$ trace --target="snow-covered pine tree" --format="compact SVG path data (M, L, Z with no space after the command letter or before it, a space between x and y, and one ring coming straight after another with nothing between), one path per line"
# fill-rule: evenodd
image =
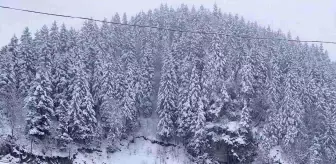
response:
M308 164L322 164L323 162L322 156L322 152L321 148L322 149L317 136L314 136L312 143L313 144L309 147Z
M70 117L68 126L69 130L68 132L71 137L74 141L83 143L88 141L92 141L93 138L97 136L96 132L97 122L96 116L93 107L93 99L91 94L89 90L89 85L85 77L86 77L84 72L81 67L77 65L78 69L76 71L76 76L75 80L72 85L73 85L72 99L70 103L70 107L71 111L69 113Z
M132 130L138 126L138 110L136 106L136 95L137 91L136 84L137 84L136 77L136 66L135 57L133 51L125 51L122 57L122 60L124 64L124 69L122 70L126 71L124 75L124 79L125 79L124 83L126 87L125 86L125 91L120 104L122 109L123 117L124 115L127 131L128 131Z
M46 74L42 72L38 72L33 82L31 87L25 100L25 104L24 108L28 111L27 118L27 130L28 134L34 137L36 137L40 139L44 139L46 136L50 135L51 129L50 125L51 123L51 118L52 118L54 114L53 109L53 102L49 94L51 89L50 86L50 82L47 75Z
M241 111L241 117L240 122L241 126L248 128L251 122L251 113L252 111L251 106L250 104L252 100L252 96L254 95L254 90L252 85L253 81L252 67L251 66L250 60L250 56L248 56L252 54L247 54L247 56L245 58L244 64L241 70L240 71L241 78L240 87L240 92L242 100L243 107Z
M70 105L72 99L73 93L73 84L76 77L75 73L76 69L75 66L76 60L75 55L75 51L77 51L76 47L70 47L68 43L73 36L68 35L72 35L63 24L60 31L60 46L57 58L58 58L58 62L57 66L56 75L57 82L55 88L55 98L57 102L57 106L55 108L55 114L59 124L57 130L57 137L58 143L61 147L65 148L66 144L74 140L70 137L69 130L70 112L72 107Z
M57 21L54 21L50 29L49 40L51 48L51 56L50 54L51 60L51 75L53 78L51 79L52 81L52 83L58 83L57 78L54 79L53 80L54 76L57 77L56 72L57 67L59 63L58 58L59 58L60 42L60 34L58 26L56 22ZM56 85L58 84L54 84L52 85Z
M189 149L191 149L191 152L198 156L203 156L205 152L206 146L207 148L206 141L206 131L204 126L206 122L205 117L205 111L204 113L205 105L203 104L202 97L203 93L202 92L202 77L201 79L202 74L203 64L199 56L194 57L196 58L194 64L191 75L189 93L188 105L190 106L189 111L183 111L182 114L187 113L189 114L181 116L181 122L190 127L184 127L179 124L179 126L187 130L187 134L191 133L191 137L188 146Z
M262 137L262 141L260 145L260 147L263 152L263 153L268 154L270 149L274 146L279 144L280 142L281 135L282 131L282 127L277 124L280 122L279 118L280 110L278 110L280 104L281 94L280 96L280 91L282 91L281 84L281 72L279 66L279 61L277 57L278 50L277 47L270 47L270 55L273 56L270 60L270 68L268 81L268 85L267 87L268 91L267 93L268 97L267 101L269 105L266 121L264 126L263 133L265 136ZM273 42L272 42L271 46L278 43Z
M203 95L202 73L204 66L202 59L204 53L200 46L193 46L198 47L194 49L193 66L190 78L190 84L188 89L188 93L187 100L183 104L182 108L180 109L178 121L178 129L180 136L187 140L191 138L195 135L201 135L196 133L196 131L200 132L204 131L202 129L205 123L205 105L203 104L204 100L202 99ZM198 140L202 142L202 139ZM194 144L200 144L199 142Z
M300 100L300 92L301 94L300 87L300 75L299 75L297 70L294 69L290 70L289 73L286 78L285 81L284 97L281 102L283 104L280 108L282 112L280 113L283 115L282 119L282 125L286 132L285 133L284 140L283 140L285 145L289 145L290 143L294 143L300 131L302 124L302 118L304 110L302 104Z
M177 107L177 94L178 89L176 71L174 68L174 59L172 55L172 50L166 50L165 56L163 64L162 72L158 96L158 102L157 109L156 109L160 119L158 125L158 133L161 137L165 139L169 139L175 136L176 135Z
M62 83L62 76L64 76L64 73L62 69L60 69L61 65L64 64L62 60L62 58L60 54L60 49L61 45L60 34L58 26L56 22L57 21L54 21L50 30L50 38L49 36L50 42L49 40L51 47L51 59L50 74L51 80L50 78L51 83L52 91L51 95L54 103L54 110L57 118L59 117L57 112L56 111L58 107L59 107L62 100L62 91L63 89L60 83ZM65 33L64 28L62 32L63 32L62 36L64 37L64 31Z
M101 86L104 81L103 78L103 60L102 51L99 46L99 30L98 26L95 21L91 20L85 22L82 28L80 33L79 40L81 54L80 58L84 65L83 69L84 69L87 80L89 87L89 91L91 94L94 101L93 108L98 119L100 116L100 107L102 103L103 97L101 94L102 90Z
M119 105L122 98L121 96L119 100L116 96L117 91L116 84L120 82L122 84L127 84L123 80L124 78L116 80L117 77L124 77L120 69L120 74L117 74L116 67L121 64L116 60L111 60L116 56L109 56L110 60L104 64L104 69L103 78L104 82L103 82L101 87L104 92L101 92L102 96L101 115L100 119L98 119L100 131L100 136L105 139L109 140L109 146L112 146L122 136L125 129L125 123L123 117L122 109ZM119 88L123 93L118 94L124 96L124 88Z
M150 43L146 43L144 49L144 53L143 60L142 65L143 63L143 70L141 73L141 78L140 76L142 83L140 97L141 97L140 102L140 112L146 117L150 116L153 111L152 107L153 107L152 101L153 95L153 81L154 71L153 54L152 49Z
M38 68L41 69L45 69L44 72L48 72L47 73L49 77L51 73L52 59L52 46L50 42L49 30L47 26L45 24L37 34L39 35L35 37L35 47L38 51L38 61L39 65ZM43 70L39 70L37 71L41 71Z
M325 153L324 156L320 153L318 154L324 159L324 163L331 163L335 162L334 156L336 153L336 148L335 150L336 142L335 134L336 130L334 125L335 123L335 117L336 117L334 108L335 100L335 92L331 85L326 82L322 82L324 78L320 79L321 84L317 86L315 95L316 97L315 101L316 105L315 111L316 111L315 116L309 116L317 121L309 120L313 127L309 134L317 133L321 135L315 138L319 141L314 141L312 147L315 144L320 144L320 151Z
M187 99L188 94L188 90L190 74L190 69L191 71L190 64L191 59L190 46L190 42L191 36L187 34L181 34L181 37L179 33L174 33L174 36L172 46L172 55L175 59L175 64L174 69L176 70L178 87L178 109L180 110Z
M24 115L22 111L23 103L23 98L25 86L24 81L25 83L24 67L22 57L20 52L17 38L14 35L10 43L5 47L1 50L2 56L0 76L0 94L4 105L2 108L4 109L3 112L7 117L11 130L12 135L16 134L16 129L19 130L20 125L24 119Z
M177 135L181 137L185 136L186 130L179 127L180 123L182 126L182 120L178 117L181 117L183 113L183 109L186 109L188 105L189 93L190 77L190 73L192 68L191 59L192 59L191 54L191 39L192 39L191 35L187 34L182 34L178 33L174 33L174 36L171 50L171 54L174 59L173 64L173 68L176 72L178 89L177 96L177 106L176 117Z
M59 102L58 108L56 110L58 118L59 125L58 125L56 134L55 138L56 138L60 147L62 148L66 147L66 143L67 144L74 140L71 137L69 133L70 127L69 129L70 117L70 111L71 111L70 107L71 107L68 101L64 99L60 99Z
M34 56L33 45L33 39L30 32L28 27L26 27L21 36L20 41L21 41L20 48L20 52L22 56L26 74L25 77L25 92L27 93L29 89L29 87L32 81L34 80L36 72L37 66L37 58L35 54Z
M25 77L24 72L25 74L24 70L22 57L20 52L18 40L16 36L13 36L7 48L7 54L9 57L11 61L9 62L10 66L9 64L10 73L8 77L12 81L12 85L14 85L14 88L22 94L24 93L24 79Z
M123 53L124 48L126 43L125 44L126 39L125 34L125 28L120 26L111 24L110 29L111 27L111 35L113 47L113 57L115 61L113 65L114 75L114 79L115 80L111 81L112 85L112 93L113 98L119 101L123 99L126 88L127 87L125 81L125 70L123 58L125 57ZM113 15L112 21L115 22L119 23L121 22L120 17L118 13L116 13L114 17Z
M69 45L68 47L67 43L69 40L70 39L68 35L69 33L69 32L66 26L64 25L66 24L62 24L61 29L60 27L59 38L59 53L62 54L66 53L69 49Z
M60 49L60 33L59 28L56 21L54 21L50 29L50 36L49 36L51 48L51 61L53 69L56 69L57 63L58 65L56 58L57 60Z
M206 92L205 95L208 99L205 105L209 105L209 108L207 112L208 117L212 118L215 117L219 117L219 115L222 111L224 104L229 102L229 97L226 86L227 74L226 69L229 67L226 62L226 58L224 54L223 47L226 45L222 45L219 35L214 35L211 40L211 45L209 50L209 54L205 58L205 64L203 76L202 76L204 84L204 88Z

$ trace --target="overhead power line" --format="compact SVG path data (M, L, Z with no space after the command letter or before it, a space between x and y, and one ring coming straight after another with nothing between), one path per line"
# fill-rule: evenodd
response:
M214 34L226 36L246 39L267 40L278 40L294 42L315 43L317 43L336 44L336 42L331 41L311 40L305 40L285 39L280 38L260 37L256 37L245 35L236 35L223 33L213 32L196 31L190 30L182 30L178 29L168 28L153 26L136 24L132 24L113 22L109 21L101 20L85 17L67 15L52 13L43 12L39 11L24 9L17 8L5 6L0 6L0 8L25 12L33 13L37 14L53 16L60 17L75 19L88 20L99 22L112 24L116 25L127 26L144 28L148 28L155 29L171 31L175 32L192 33L210 35L214 35Z

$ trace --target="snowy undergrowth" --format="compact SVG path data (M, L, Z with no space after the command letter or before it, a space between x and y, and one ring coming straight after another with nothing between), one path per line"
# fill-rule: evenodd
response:
M286 158L285 154L283 152L281 147L280 146L276 146L274 147L270 150L269 155L270 159L273 159L274 162L277 162L283 164L290 164Z
M143 138L134 138L134 141L126 140L120 143L119 151L112 153L106 153L105 149L101 149L101 152L97 151L90 153L79 152L75 153L74 163L77 164L189 164L193 163L189 160L188 155L185 150L182 146L163 146L152 142ZM68 153L53 152L49 151L43 156L50 157L48 156L59 157L66 157ZM5 161L18 162L18 159L10 155L7 155L0 158L0 161ZM42 155L42 146L37 147L37 145L33 151L33 154L38 155Z
M140 122L141 127L134 134L135 138L131 137L127 140L124 140L118 144L119 150L113 153L107 153L105 144L102 144L100 149L91 153L86 153L77 151L81 148L79 145L68 145L71 149L70 153L72 157L75 156L74 161L75 164L129 164L127 163L134 164L190 164L192 163L188 157L188 153L186 151L183 147L178 145L172 146L161 145L157 143L153 143L154 140L160 142L160 140L156 135L156 127L158 119L157 119L155 113L151 118L141 119ZM65 152L61 152L57 149L54 149L52 145L45 143L33 143L33 149L32 151L34 155L42 156L47 157L69 157L69 151ZM16 143L21 149L27 152L30 152L30 138L21 137L16 139ZM10 155L7 155L0 158L0 161L5 161L18 162L18 159ZM138 136L145 136L143 137L137 137Z
M140 121L140 128L135 134L135 136L144 136L149 137L153 139L158 139L156 133L157 135L157 126L159 119L156 113L152 113L154 114L149 118L141 118Z
M104 164L102 163L109 164L189 164L193 163L189 160L185 150L181 147L168 147L162 146L158 144L154 144L142 138L138 138L134 140L134 143L127 144L127 142L123 142L124 145L121 147L120 151L116 152L112 154L108 154L105 152L100 153L96 152L91 154L86 153L86 154L82 153L77 155L74 161L75 164Z

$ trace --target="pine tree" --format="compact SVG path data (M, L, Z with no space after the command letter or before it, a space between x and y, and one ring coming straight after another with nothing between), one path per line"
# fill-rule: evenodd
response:
M10 63L10 67L11 71L8 77L9 77L12 82L12 84L16 90L22 92L20 93L24 93L24 89L23 91L24 85L24 78L25 78L24 74L24 70L22 56L21 57L18 40L15 35L11 40L11 41L7 48L7 54L11 59Z
M202 70L202 62L198 59L196 59L191 75L191 82L189 92L188 106L190 106L189 111L185 111L181 113L188 113L186 116L182 115L179 126L180 128L181 126L181 121L184 126L184 128L182 129L187 129L187 133L185 134L191 133L192 137L192 139L189 144L188 146L192 149L192 151L198 155L203 155L205 149L206 139L206 131L204 127L205 125L205 111L204 113L205 105L203 104L202 97L202 87L203 87L201 82Z
M56 138L58 139L60 146L65 147L67 143L73 141L70 135L69 128L70 118L71 104L73 93L73 89L74 89L72 84L74 83L76 76L75 74L76 72L75 64L76 62L75 54L76 48L74 47L69 48L71 44L67 43L70 42L70 38L75 37L66 29L65 25L62 25L59 35L60 39L58 55L57 58L58 58L55 77L54 96L56 102L55 105L55 114L59 124L57 130L57 134Z
M252 97L255 93L252 85L253 81L252 73L252 69L249 59L250 61L250 57L248 56L247 56L244 63L243 67L240 71L241 77L241 85L240 83L242 100L243 107L241 113L241 117L240 124L244 127L249 127L249 125L251 122L251 114L252 110L250 106L251 101Z
M93 109L93 99L91 94L89 90L89 86L84 74L83 70L77 70L76 78L73 84L73 88L72 99L70 103L71 110L69 114L70 115L68 129L69 127L69 133L71 137L74 141L80 142L91 141L96 135L97 120L95 116L95 112Z
M49 36L51 47L51 52L52 62L57 62L55 61L54 61L57 57L58 52L59 54L60 46L60 34L58 26L56 22L57 21L54 21L50 30L50 38Z
M99 29L95 21L90 20L90 21L85 22L81 30L80 37L79 36L80 42L80 48L82 54L79 59L83 62L85 74L89 85L89 90L91 94L94 101L93 107L98 118L99 116L100 118L100 108L103 102L102 101L103 97L99 94L102 92L101 84L103 83L103 64L102 51L99 46Z
M25 69L24 71L26 72L25 79L25 92L28 92L30 84L34 80L37 69L37 58L34 54L33 49L33 40L30 32L28 28L29 27L26 27L22 34L20 39L21 41L20 48L20 52L23 59L23 62Z
M42 71L42 70L48 73L48 77L51 73L52 61L53 57L52 56L52 46L50 42L49 30L47 26L45 24L40 31L39 30L38 36L35 37L36 41L35 40L36 46L38 53L38 60L39 64L38 68L41 69L37 71Z
M325 153L325 162L330 161L331 163L335 161L335 159L333 158L336 153L336 139L334 136L336 131L334 126L335 122L335 113L334 108L335 102L335 93L333 89L329 86L326 84L317 88L316 98L316 106L315 110L317 116L313 117L311 117L317 121L313 121L311 122L315 124L313 130L312 128L312 133L316 133L321 134L317 139L318 139L317 143L312 143L314 144L318 144Z
M229 67L227 64L226 58L223 51L223 45L221 45L220 37L217 35L215 35L212 40L209 55L205 57L206 61L205 67L204 69L204 73L202 77L204 82L204 88L206 91L205 95L207 100L205 103L210 105L208 111L208 115L214 117L218 117L223 108L224 104L229 102L229 96L227 92L226 83L227 77L227 73L226 69Z
M168 139L176 135L176 124L177 118L176 120L177 108L177 90L178 90L176 73L174 67L173 57L171 53L172 52L167 52L166 56L165 57L163 65L159 91L158 98L158 105L157 112L159 116L160 119L158 125L158 134L163 138Z
M125 118L126 122L126 127L130 129L127 130L130 130L136 127L138 122L138 110L136 106L136 96L137 90L136 85L137 83L136 78L136 74L135 57L133 52L131 51L127 51L129 52L125 52L122 58L123 60L125 73L124 76L125 82L124 80L125 87L125 91L121 101L121 106L124 118Z
M54 104L54 110L55 112L60 105L60 104L62 100L62 89L60 86L62 76L63 76L60 68L59 68L63 61L61 61L60 50L61 44L60 37L60 33L56 22L53 22L52 26L50 30L50 35L49 40L50 38L51 54L51 59L50 65L51 63L50 70L51 68L50 73L52 88L52 93L51 93ZM58 113L56 112L56 117L58 117Z
M69 133L70 127L69 128L70 118L70 112L68 111L72 110L69 108L71 107L68 101L66 100L61 99L59 103L59 105L56 111L58 114L58 118L59 124L57 128L57 136L55 137L58 141L59 145L62 147L64 147L73 140L70 135Z
M309 156L308 163L311 164L319 164L323 163L321 151L321 144L320 146L319 141L317 137L315 136L314 136L312 145L311 146L309 149Z
M196 54L192 71L190 79L190 85L188 90L188 94L187 101L183 104L183 108L181 109L179 118L178 119L178 127L179 135L187 139L188 138L194 136L197 130L198 131L202 131L202 129L205 124L205 118L204 114L205 105L203 104L202 97L203 93L201 92L203 91L202 87L202 74L203 64L200 58L200 54ZM195 135L200 135L201 134L197 134ZM200 143L195 143L198 144Z
M70 39L68 35L69 35L69 32L65 25L66 24L62 24L59 34L59 53L62 54L66 53L69 49L69 45L68 47L67 43L69 40Z
M141 96L140 103L141 113L143 113L143 115L148 117L149 116L151 115L153 109L152 109L153 85L154 68L153 63L153 53L150 47L150 45L148 42L145 46L143 61L143 71L141 76L142 84L141 89Z
M42 73L37 73L33 83L25 100L25 104L24 108L28 111L27 118L27 126L28 134L32 136L36 137L40 139L44 139L46 136L50 135L51 129L50 125L51 123L51 118L54 114L53 109L53 102L49 94L50 90L51 90L50 86L50 82L48 78L49 77Z
M9 44L1 49L1 62L0 81L0 95L2 104L1 107L4 110L0 113L7 117L3 119L8 121L11 128L11 135L15 135L17 128L18 130L18 125L22 124L22 120L24 120L22 109L23 105L23 96L25 92L23 92L24 84L24 71L21 53L18 48L17 38L14 36Z

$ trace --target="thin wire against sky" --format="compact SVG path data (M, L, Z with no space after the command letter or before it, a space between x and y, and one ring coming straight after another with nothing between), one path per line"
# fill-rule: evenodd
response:
M132 24L113 22L109 21L101 20L85 17L67 15L52 13L38 11L25 9L3 6L0 5L0 8L25 12L33 13L37 14L53 16L60 17L75 19L89 20L99 22L113 24L115 25L128 26L143 28L147 28L163 30L178 32L191 33L203 34L208 35L214 35L214 34L227 36L229 37L233 37L247 39L268 40L280 40L294 42L316 43L334 44L336 44L336 42L332 41L311 40L302 40L288 39L278 38L260 37L256 37L245 35L235 35L223 33L213 32L196 31L188 30L183 30L168 28L153 26L146 25Z

